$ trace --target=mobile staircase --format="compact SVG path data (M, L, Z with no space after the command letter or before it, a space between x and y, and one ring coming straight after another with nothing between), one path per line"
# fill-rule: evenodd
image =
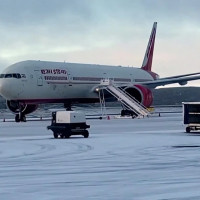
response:
M149 112L146 107L138 102L135 98L131 96L113 83L113 81L109 79L102 79L100 85L103 89L105 89L119 101L127 108L134 112L137 115L135 116L141 117L148 116L149 114Z

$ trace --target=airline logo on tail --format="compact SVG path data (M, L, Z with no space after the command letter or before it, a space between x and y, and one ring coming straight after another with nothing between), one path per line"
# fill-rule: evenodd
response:
M156 34L157 22L154 22L152 30L148 44L144 58L143 63L141 68L144 70L149 71L151 71L152 65L153 56L154 46Z

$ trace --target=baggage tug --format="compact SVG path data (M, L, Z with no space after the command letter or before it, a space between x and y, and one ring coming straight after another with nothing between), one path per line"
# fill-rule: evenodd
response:
M49 126L47 126L48 131L49 129L53 131L53 134L54 138L59 138L57 137L64 138L68 138L72 135L83 135L85 139L89 137L89 133L87 129L90 128L90 125L87 125L86 122L85 114L80 112L74 111L55 111L57 112L52 112L52 118L51 125Z

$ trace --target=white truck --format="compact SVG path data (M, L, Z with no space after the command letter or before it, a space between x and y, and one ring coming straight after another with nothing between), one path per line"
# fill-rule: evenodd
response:
M53 131L54 138L59 138L57 137L64 138L68 138L72 135L83 135L85 139L89 137L89 133L88 130L85 129L90 128L90 126L86 124L86 121L85 114L80 112L74 111L55 111L57 112L52 112L52 121L50 126L47 126L48 131L49 129Z
M189 133L192 131L194 131L196 132L200 130L200 102L183 102L183 121L186 126L187 124L186 128L186 132Z

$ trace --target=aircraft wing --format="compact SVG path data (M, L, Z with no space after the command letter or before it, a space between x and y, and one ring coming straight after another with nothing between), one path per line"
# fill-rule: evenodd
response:
M200 75L200 72L196 72L198 73L193 73L181 75L172 76L163 78L163 79L167 79L176 78L183 77L196 75Z
M200 78L200 73L191 73L193 74L188 74L175 76L162 78L156 80L141 82L137 82L137 84L140 84L150 88L154 88L158 86L163 86L165 85L177 83L181 85L186 85L188 81L199 80Z

